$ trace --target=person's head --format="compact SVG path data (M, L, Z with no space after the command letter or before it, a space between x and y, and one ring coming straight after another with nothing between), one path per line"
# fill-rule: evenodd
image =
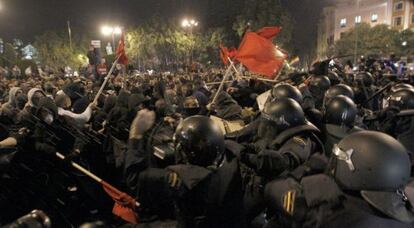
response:
M261 114L261 119L258 130L258 137L265 137L271 139L287 129L301 125L305 124L305 115L299 103L294 100L290 98L281 98L268 103L267 103Z
M51 124L54 122L58 115L58 108L54 102L54 101L47 97L41 97L39 101L36 110L36 116L41 120L50 125Z
M210 118L203 116L193 116L187 118L180 123L177 128L174 135L174 141L177 158L177 162L180 163L190 164L205 167L214 165L218 166L222 161L225 148L224 143L224 136L221 130Z
M330 99L325 108L325 113L324 117L325 119L325 123L330 124L342 126L346 126L350 127L354 126L354 124L358 111L357 107L353 101L348 97L341 95L340 95Z
M66 93L60 92L55 98L56 105L61 108L65 109L69 109L71 106L72 105L70 97L65 94Z
M291 85L287 84L279 84L274 87L273 88L271 94L272 99L289 98L290 98L294 100L300 104L302 104L303 100L303 97L300 91L295 87Z
M191 96L187 97L186 97L183 102L184 115L187 117L199 114L201 110L201 108L199 104L197 99L195 97Z
M410 202L405 195L404 190L410 178L411 170L411 164L409 156L404 146L394 138L384 133L372 131L362 131L348 135L342 139L338 144L334 146L332 152L333 153L329 170L332 175L342 190L348 192L359 192L364 200L377 209L392 218L400 221L410 223L414 222L414 213L408 209Z
M400 89L395 92L392 93L388 99L388 106L397 107L401 110L413 109L414 107L414 90L412 89Z
M40 99L46 96L46 94L39 88L33 88L29 90L28 95L28 101L30 106L35 107L38 105Z
M325 92L330 88L331 84L331 83L328 77L319 75L317 76L312 76L310 80L309 87L309 89L313 96L318 96L316 97L322 98L323 97Z
M331 99L337 96L342 95L347 97L351 99L354 99L354 92L351 87L345 84L338 84L334 86L333 86L326 91L324 98L324 103L325 105L329 103L330 99Z

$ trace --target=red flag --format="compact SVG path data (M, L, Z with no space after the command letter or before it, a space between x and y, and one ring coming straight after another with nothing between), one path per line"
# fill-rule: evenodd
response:
M229 52L227 47L225 47L222 45L220 45L220 57L224 64L227 65L228 61Z
M114 214L118 216L126 221L131 223L134 224L138 224L138 216L135 212L136 203L135 199L130 196L127 194L120 191L104 181L101 182L105 191L115 202L112 212Z
M236 57L237 53L237 49L234 47L233 47L229 49L228 52L228 56L230 59L234 59Z
M239 61L244 65L251 71L256 73L265 75L269 78L274 78L283 66L286 56L282 51L273 44L271 40L253 32L247 32L244 37L240 45L236 58ZM265 33L268 35L271 33Z
M232 61L234 59L237 54L237 49L233 47L231 48L230 49L222 45L220 45L220 57L226 66L229 61L229 57Z
M116 52L116 55L118 59L118 63L125 65L129 64L128 63L128 59L125 52L125 46L124 33L122 33Z
M281 28L279 27L263 27L263 28L259 30L256 32L258 35L270 40L272 40L281 30Z

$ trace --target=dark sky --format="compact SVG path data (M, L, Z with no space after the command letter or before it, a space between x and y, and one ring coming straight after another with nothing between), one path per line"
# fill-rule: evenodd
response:
M118 24L127 27L131 25L139 25L143 19L150 17L157 10L164 15L170 14L172 19L179 20L187 14L191 14L191 7L199 8L199 4L194 4L199 0L94 0L0 0L3 9L0 12L0 36L8 40L17 37L21 38L26 41L32 40L34 36L50 29L62 29L66 28L66 21L70 20L72 27L81 28L82 31L88 30L92 32L99 32L99 28L102 24L109 23ZM181 10L171 10L178 7Z
M201 24L205 25L210 20L214 20L207 17L205 11L209 2L221 2L216 0L0 0L3 9L0 12L0 37L9 40L13 38L22 38L25 42L32 41L34 37L47 30L66 29L66 21L70 20L72 27L78 29L74 32L88 32L99 36L100 26L107 23L118 24L126 27L140 24L146 19L157 13L177 21L178 22L187 15L193 15L201 20ZM309 11L310 17L315 18L315 11L303 10L295 10L298 8L307 8L308 6L303 7L303 2L320 2L329 0L278 0L287 5L288 9L294 12L297 11L305 15L299 15L300 19L305 22L307 17L306 12ZM232 0L231 3L237 4L242 0Z

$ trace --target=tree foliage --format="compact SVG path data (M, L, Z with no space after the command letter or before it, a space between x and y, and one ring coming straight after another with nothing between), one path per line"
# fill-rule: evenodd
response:
M189 62L191 55L194 62L207 62L218 58L218 45L223 42L225 36L223 28L214 28L202 31L195 27L192 31L186 30L178 25L164 20L157 17L152 19L142 26L128 29L126 37L127 43L126 51L131 63L141 68L145 68L158 67L165 68L175 64Z
M289 44L292 38L293 31L292 25L293 23L291 15L283 8L279 1L269 0L262 0L258 1L254 0L244 0L243 5L243 9L237 17L233 25L233 28L240 38L244 33L248 24L250 24L250 28L254 31L266 26L282 26L282 31L275 40L275 44L276 43L283 48L289 51L294 48Z
M368 24L363 23L343 34L340 40L335 43L332 54L337 56L354 55L366 55L383 56L392 53L399 55L405 54L408 45L414 43L414 33L409 30L398 32L399 30L391 29L386 25L379 25L372 27ZM405 41L407 42L407 46L401 45Z
M0 54L0 65L5 66L12 66L16 64L18 60L18 55L15 49L12 44L8 43L7 42L4 46L4 52L1 56Z
M69 66L73 68L77 68L82 65L82 61L79 57L80 54L86 53L89 42L87 38L83 37L74 37L72 41L72 49L70 46L68 35L63 32L48 31L43 34L35 38L34 46L38 52L35 58L43 64L48 66L55 70L59 67Z

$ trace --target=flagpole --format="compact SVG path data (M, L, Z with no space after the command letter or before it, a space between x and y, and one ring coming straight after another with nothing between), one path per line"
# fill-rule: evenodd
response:
M117 57L117 58L112 65L112 66L105 79L98 92L95 97L93 101L93 103L96 103L99 97L103 91L103 90L105 87L116 65L117 64L120 57Z
M229 62L230 62L231 65L235 72L236 72L237 79L238 81L241 77L242 76L235 66L233 62L230 57L227 57Z
M121 193L121 191L116 188L103 180L94 174L89 171L78 164L72 161L70 161L70 164L75 168L83 173L97 182L101 184L103 184L110 188L112 190L118 193ZM56 152L56 156L61 159L64 160L65 158L65 156L58 152ZM135 202L135 206L139 207L140 205L140 203L136 201Z
M225 83L225 82L229 76L231 72L232 68L232 63L227 69L225 75L224 75L219 87L211 103L211 104L215 104L216 101L221 90L222 90Z

